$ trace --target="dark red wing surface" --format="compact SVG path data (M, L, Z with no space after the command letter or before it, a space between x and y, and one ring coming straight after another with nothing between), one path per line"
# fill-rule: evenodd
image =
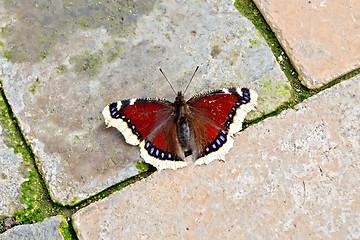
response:
M194 133L198 143L198 158L216 151L217 151L225 144L228 139L228 134L238 112L239 107L250 102L250 90L245 88L241 89L231 88L211 92L191 98L188 102L192 117L191 122ZM240 123L235 122L237 132L239 123L241 126L243 118L242 118ZM230 133L234 133L231 130Z
M142 140L146 138L152 133L158 129L160 125L164 124L164 123L170 116L172 110L170 102L159 102L152 100L137 100L132 104L128 104L127 101L122 101L122 105L120 111L121 117L132 123L128 123L129 127L133 130L134 135L137 131L139 134L139 140ZM112 117L116 116L117 112L112 113ZM111 112L111 105L110 110Z
M180 150L177 139L176 132L176 126L172 112L173 110L173 106L171 102L146 99L126 100L119 102L115 102L109 105L103 112L107 125L115 127L123 134L127 142L134 145L140 144L147 152L141 152L144 159L151 162L152 165L155 159L177 161L182 160L183 153L178 150ZM149 155L144 157L143 155Z

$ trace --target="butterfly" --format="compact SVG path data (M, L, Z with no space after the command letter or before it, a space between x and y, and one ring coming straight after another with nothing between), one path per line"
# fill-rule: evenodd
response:
M174 103L164 99L130 99L113 102L104 108L102 112L107 127L114 127L121 132L128 144L140 146L140 153L145 162L154 166L160 171L164 169L175 169L187 166L185 159L188 155L192 155L192 159L196 165L208 164L214 160L225 160L225 156L232 147L234 134L242 130L242 123L248 112L255 110L258 95L253 89L236 87L210 91L196 95L186 101L182 92L178 92ZM197 67L188 85L189 85L199 67ZM162 73L172 88L171 84L160 69Z

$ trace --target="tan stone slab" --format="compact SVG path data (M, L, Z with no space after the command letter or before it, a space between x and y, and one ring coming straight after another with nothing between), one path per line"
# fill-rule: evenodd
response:
M358 122L360 110L360 76L337 85L305 101L296 107L248 128L236 139L234 148L229 153L227 162L217 162L204 167L191 166L175 171L166 170L157 173L77 212L73 217L75 227L80 239L265 239L352 239L360 237L360 181L360 126Z
M174 101L175 95L158 70L161 66L176 90L184 89L197 65L201 66L185 96L187 99L197 93L227 86L245 86L255 89L260 95L258 110L248 117L252 119L271 112L291 99L291 86L265 41L253 25L234 8L232 0L223 1L219 0L209 2L204 0L190 1L157 0L125 1L82 1L60 2L42 1L41 3L24 0L14 1L0 0L0 22L3 32L0 36L5 54L0 54L0 75L6 95L25 135L30 142L53 200L61 204L72 205L129 177L139 173L135 163L142 161L138 147L126 144L122 135L113 128L105 129L104 120L101 114L102 109L111 102L129 98L160 97Z
M275 33L297 70L304 85L310 88L317 88L350 71L360 67L360 1L356 0L305 0L254 0L254 1Z

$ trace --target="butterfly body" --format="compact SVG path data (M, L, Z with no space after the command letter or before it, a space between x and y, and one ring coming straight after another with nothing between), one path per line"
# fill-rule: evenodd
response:
M189 119L189 110L185 100L181 92L178 92L178 94L174 103L174 107L173 114L174 114L177 128L177 137L180 144L182 148L186 151L190 150L190 128L187 119Z
M116 127L123 135L127 143L140 146L141 157L148 163L153 165L160 170L168 168L174 169L183 167L187 165L185 159L188 154L192 154L192 160L197 164L207 164L216 159L225 160L225 156L231 148L233 144L233 135L237 132L241 130L243 120L248 112L254 109L257 103L257 95L255 91L245 88L227 88L229 89L216 90L197 95L186 101L182 93L179 91L174 103L161 99L133 99L114 102L104 108L103 113L107 127Z

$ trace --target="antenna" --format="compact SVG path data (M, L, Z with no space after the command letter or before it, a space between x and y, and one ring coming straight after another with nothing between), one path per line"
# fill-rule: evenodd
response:
M163 72L161 68L159 68L160 71L167 81L174 92L176 95L176 92L170 82L167 78L165 74Z
M185 94L190 84L193 79L195 74L199 68L199 66L197 66L188 84L184 92L184 94Z

